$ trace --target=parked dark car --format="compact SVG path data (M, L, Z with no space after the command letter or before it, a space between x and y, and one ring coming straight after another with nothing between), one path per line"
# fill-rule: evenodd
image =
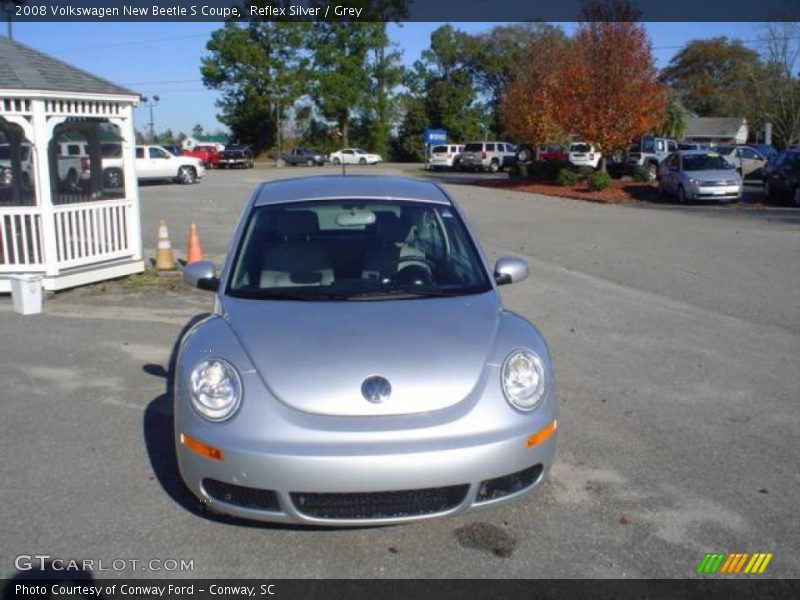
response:
M789 150L779 153L765 169L764 182L764 194L767 199L789 199L796 206L800 206L800 150Z
M240 147L236 148L229 148L219 153L218 163L217 164L218 168L231 168L235 167L250 168L254 167L254 160L253 155L249 148Z
M769 162L775 158L778 154L778 152L773 146L766 144L747 144L747 146L753 148L757 151Z
M182 156L183 153L181 148L179 146L173 145L165 145L167 146L162 146L162 147L175 156Z
M301 165L313 166L315 165L320 166L324 165L327 159L326 155L311 149L305 148L295 148L290 152L281 154L281 158L286 164L294 166Z

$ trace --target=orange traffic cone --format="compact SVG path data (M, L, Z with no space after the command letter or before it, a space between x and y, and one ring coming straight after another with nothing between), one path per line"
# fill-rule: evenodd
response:
M203 260L203 252L200 243L196 224L194 221L191 223L187 248L187 256L186 263L190 264L197 261Z
M171 246L167 226L163 219L160 222L155 264L156 269L160 271L167 271L174 270L176 267L174 255Z

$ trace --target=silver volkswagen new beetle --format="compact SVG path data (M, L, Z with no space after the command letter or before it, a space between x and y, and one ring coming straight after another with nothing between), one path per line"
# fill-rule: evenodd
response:
M190 284L216 293L214 314L195 324L180 341L174 388L176 448L181 475L190 490L212 510L254 520L337 526L393 523L458 513L515 499L536 486L551 467L555 452L557 419L556 387L549 352L541 333L523 317L502 309L497 286L525 280L528 266L519 259L502 257L490 270L459 208L442 188L431 182L389 177L324 176L262 183L247 203L219 275L211 262L192 263L183 274Z

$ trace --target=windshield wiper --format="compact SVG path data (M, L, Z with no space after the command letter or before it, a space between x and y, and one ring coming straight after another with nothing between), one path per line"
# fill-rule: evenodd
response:
M296 292L271 289L269 290L231 290L229 294L232 296L247 299L272 300L286 300L313 301L319 297L315 294L304 294Z
M463 295L465 293L460 290L448 290L413 287L402 287L382 290L373 290L343 295L343 299L353 299L357 300L362 299L391 298L395 298L399 296L414 297L451 297Z

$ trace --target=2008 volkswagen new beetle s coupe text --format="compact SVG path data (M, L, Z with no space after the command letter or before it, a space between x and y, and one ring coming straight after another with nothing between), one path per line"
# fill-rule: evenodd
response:
M548 349L539 331L523 318L502 308L497 286L524 280L528 266L517 258L500 258L491 271L458 207L442 188L431 182L386 177L328 176L275 181L260 185L246 205L219 277L212 263L196 261L183 273L190 284L216 292L214 313L191 327L180 342L174 388L176 448L181 475L191 491L212 510L255 520L341 526L391 523L458 513L511 500L534 488L551 466L555 450L557 408L555 382Z

